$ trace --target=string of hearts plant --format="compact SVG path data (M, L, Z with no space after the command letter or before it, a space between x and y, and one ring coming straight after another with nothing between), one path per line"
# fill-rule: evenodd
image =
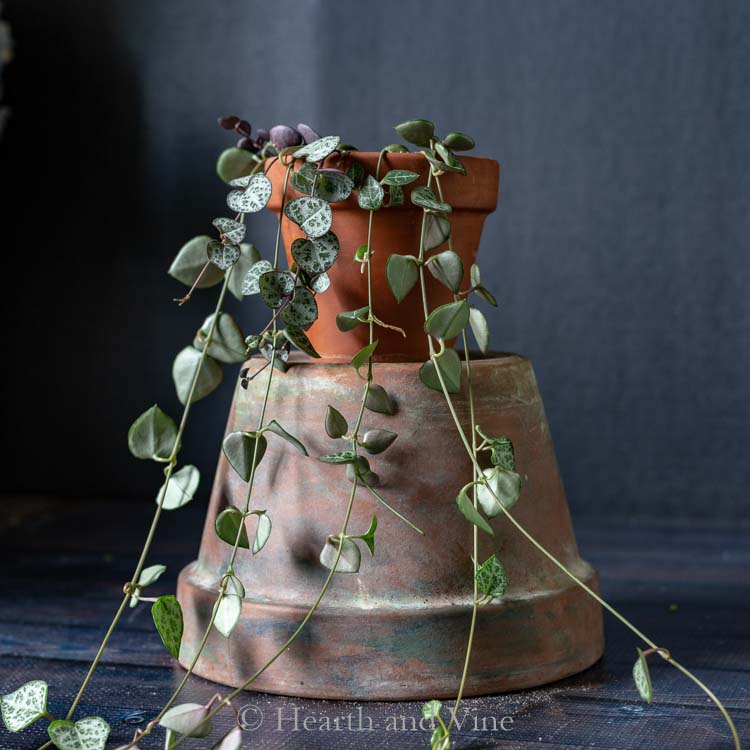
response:
M214 219L219 238L197 237L180 251L169 272L191 288L179 302L184 305L196 289L222 284L216 308L197 333L192 345L179 353L172 369L178 395L184 407L179 426L156 405L143 414L131 427L128 444L136 457L163 463L165 475L144 547L117 611L65 719L55 720L47 710L47 684L37 679L2 697L0 706L7 729L19 732L40 718L48 718L50 742L62 750L104 750L110 727L100 716L71 720L127 605L150 600L156 628L172 655L178 657L182 634L182 614L175 596L145 597L142 591L165 571L163 565L145 567L163 510L180 508L194 496L200 477L193 465L175 469L192 404L210 394L222 380L221 364L241 363L252 353L259 354L240 374L240 387L267 373L255 429L227 434L222 446L227 461L247 486L243 505L224 509L215 519L216 535L231 547L209 621L190 664L176 690L150 723L121 749L134 747L158 726L166 729L165 746L171 750L187 739L206 737L211 731L211 719L246 689L291 646L313 617L337 573L357 573L361 564L360 542L374 555L377 515L364 533L350 534L348 528L357 492L362 487L390 512L422 534L377 491L378 477L361 451L374 455L384 452L398 436L387 429L369 429L360 437L366 411L388 416L393 410L387 389L374 381L375 326L398 330L397 321L383 322L375 313L372 286L373 222L376 211L405 202L403 187L418 180L417 173L394 169L379 177L385 152L408 150L399 144L381 150L374 175L367 175L355 159L346 170L321 166L325 157L340 154L339 168L353 151L334 136L320 137L307 126L278 126L253 137L249 122L230 116L219 123L242 136L236 148L224 151L217 165L220 176L234 188L226 200L236 217ZM174 705L197 664L214 628L228 639L241 617L245 587L233 568L240 547L260 554L273 528L267 509L252 508L253 487L271 432L307 456L305 445L266 413L276 370L285 371L292 345L311 356L318 356L304 330L317 319L316 297L332 284L328 272L338 257L338 240L333 232L330 203L346 200L355 190L360 208L369 212L367 238L355 255L367 283L367 306L338 314L337 325L343 332L366 324L369 342L352 358L352 365L364 384L352 429L340 410L329 404L323 422L329 438L347 440L349 448L318 457L322 462L344 466L351 485L340 530L325 538L319 560L329 571L315 600L289 639L257 670L225 698L217 695L205 704ZM441 179L447 173L466 174L454 152L473 148L473 139L455 132L440 140L427 120L411 120L395 128L406 141L419 147L430 166L427 184L411 189L411 202L423 210L418 254L390 256L386 266L387 281L398 302L419 286L430 358L419 371L423 385L442 393L473 468L471 480L458 491L457 508L472 525L473 606L457 699L446 724L439 700L425 703L422 714L433 721L432 750L446 750L466 685L479 607L504 595L508 584L503 565L494 553L481 565L478 560L478 531L494 534L486 518L503 515L530 543L646 643L632 671L641 696L650 703L653 695L646 657L656 653L699 685L721 710L739 749L739 738L729 714L711 690L621 615L550 553L510 513L523 488L510 439L485 434L476 419L467 326L471 328L481 351L488 348L489 330L485 317L469 300L477 296L495 305L494 297L482 285L478 266L471 267L467 286L462 261L451 245L450 205L445 202ZM286 167L273 261L263 260L252 245L243 244L246 214L262 210L273 192L265 170L277 159ZM227 290L240 298L257 293L271 310L270 319L259 333L244 337L236 321L222 310ZM296 223L306 235L291 245L292 267L279 267L282 216ZM453 301L430 311L426 292L425 268L453 293ZM468 436L451 399L466 378L470 423ZM214 746L219 750L238 750L243 739L238 723ZM446 342L461 336L464 362ZM481 469L478 456L490 453L492 469ZM246 528L252 516L257 520L252 544ZM286 202L289 182L302 196ZM449 249L429 255L447 241Z
M303 329L317 318L316 294L324 292L330 284L327 272L338 257L338 241L331 228L332 214L325 201L346 200L356 183L341 171L317 168L317 163L339 148L339 137L316 138L301 148L298 144L282 147L290 129L277 125L277 139L256 142L251 174L227 180L235 188L226 199L238 216L213 220L220 240L199 237L185 245L169 272L191 288L178 302L183 305L197 288L211 286L224 277L216 309L197 333L193 345L179 353L172 371L184 412L179 427L156 405L139 417L129 431L129 447L136 457L165 463L165 481L158 496L156 512L132 580L124 585L124 597L65 719L56 721L46 710L47 684L38 679L2 698L2 716L9 731L20 731L40 718L48 718L50 742L62 750L103 749L110 729L102 717L87 717L73 723L71 718L127 605L151 600L154 623L167 649L177 659L182 636L182 615L179 603L172 594L149 600L140 592L162 575L165 565L144 567L162 511L180 508L193 498L200 478L193 465L174 472L191 405L213 391L221 381L221 363L241 362L255 349L268 361L250 376L248 367L242 370L240 384L244 386L268 368L264 397L256 430L229 433L221 446L229 464L248 485L244 508L227 507L216 519L216 534L232 548L208 624L195 655L173 695L144 730L138 730L128 748L151 733L158 724L166 729L165 746L172 749L187 737L204 737L211 731L210 718L232 700L239 690L224 699L216 695L206 705L188 704L173 706L198 662L213 628L228 638L240 618L245 588L232 569L239 548L251 548L245 524L250 515L258 518L252 549L253 555L261 551L271 533L271 522L266 510L251 510L252 491L257 469L266 450L265 432L277 434L306 456L306 447L275 420L264 419L275 369L285 369L291 343L314 358L318 356ZM384 507L422 534L374 489L378 478L358 449L381 454L396 438L395 433L376 429L359 436L365 409L382 414L390 413L390 400L383 387L373 384L374 323L379 323L372 306L370 252L360 259L367 274L370 341L351 363L366 383L354 428L350 433L344 416L332 406L326 415L325 428L330 437L351 440L351 450L319 457L322 462L345 465L352 485L341 531L326 540L319 559L330 571L317 599L289 641L239 689L246 688L292 644L318 608L336 572L351 573L359 571L360 551L354 539L362 541L373 555L377 516L365 533L347 534L356 491L361 482ZM261 259L254 246L241 244L245 234L244 215L263 209L271 195L271 183L261 170L272 147L286 168L281 211L304 229L308 237L292 246L295 262L291 270L279 269L280 216L272 264ZM228 288L239 297L258 294L272 310L271 320L260 333L244 338L236 321L221 309ZM239 747L242 738L237 725L219 743L223 750ZM311 195L285 203L290 173L295 188ZM238 167L220 159L219 172ZM295 159L307 159L304 166L292 174ZM231 284L235 270L242 272L241 284ZM243 131L248 125L240 120L231 126ZM366 247L371 247L372 210ZM366 205L366 190L361 189L360 204ZM280 331L279 319L287 325Z
M442 139L437 136L433 122L418 118L396 126L396 130L406 141L419 147L430 168L427 185L412 189L410 201L423 209L418 255L391 255L385 272L394 297L400 301L419 284L430 358L420 369L420 378L426 386L443 394L460 439L472 464L473 478L457 493L457 508L472 525L474 584L473 606L464 667L456 701L447 725L440 715L442 706L436 699L423 705L423 716L438 721L431 739L431 750L447 750L450 746L450 733L462 698L468 672L478 607L503 595L507 586L505 571L494 554L480 566L478 562L478 530L494 536L494 531L480 511L490 519L502 515L542 554L646 644L647 650L637 649L638 657L633 668L633 678L640 695L648 704L653 701L653 689L646 657L656 654L690 679L715 703L729 726L736 750L741 750L739 736L730 715L718 697L695 675L674 659L670 651L658 645L603 599L542 545L510 512L521 495L522 479L516 470L513 446L507 437L493 437L486 435L476 421L470 354L466 333L467 326L471 327L480 350L486 352L490 336L485 316L468 301L472 294L496 305L493 295L482 286L478 265L471 268L467 287L463 289L464 275L463 263L452 247L449 216L453 208L445 202L441 179L446 173L466 174L466 170L454 152L473 149L474 140L462 133L452 133ZM454 293L454 301L430 311L425 284L425 268ZM468 436L458 416L451 396L459 391L465 369L471 428ZM463 368L458 353L446 343L460 335L463 346ZM479 460L481 451L491 452L492 469L482 469ZM427 257L428 251L447 240L449 249ZM433 181L438 194L432 190Z

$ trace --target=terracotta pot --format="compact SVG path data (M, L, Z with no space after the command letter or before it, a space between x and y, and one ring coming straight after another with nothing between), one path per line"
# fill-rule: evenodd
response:
M421 537L382 507L365 490L357 493L349 532L364 533L374 512L379 519L374 558L364 551L359 574L337 574L327 595L297 642L253 685L256 690L309 697L369 700L454 697L460 678L472 610L471 527L456 510L455 496L472 472L442 395L424 388L418 378L419 363L384 363L377 367L377 378L397 400L397 413L390 418L367 412L364 429L386 427L400 435L385 455L370 457L384 497L427 534ZM272 435L254 487L257 507L267 508L274 527L268 543L257 556L241 548L233 569L247 587L241 620L228 640L213 630L195 673L230 686L240 684L280 648L315 601L327 572L317 560L326 535L339 533L350 487L343 468L322 463L314 457L343 447L345 443L328 439L322 428L327 403L334 404L352 419L363 385L350 365L297 359L287 372L273 379L268 413L304 442L311 456L306 458ZM535 686L573 674L598 660L603 648L601 608L525 540L503 517L492 520L495 536L479 535L481 561L496 552L506 567L510 588L500 600L481 607L466 694L477 695ZM543 405L529 360L513 355L479 360L472 366L478 421L492 435L508 435L515 444L518 470L529 477L513 514L554 554L590 586L597 588L597 573L579 557ZM189 664L206 628L231 548L214 534L214 519L227 505L243 506L247 487L222 457L219 464L198 560L181 572L177 593L186 619L180 661ZM237 388L227 431L254 429L263 400L264 378L256 378L246 390ZM470 421L466 386L453 400L462 423Z
M385 154L381 168L381 176L390 169L404 169L420 174L420 179L405 189L405 205L376 211L371 244L374 252L372 261L374 312L381 321L404 328L407 336L378 326L376 334L379 344L375 354L376 361L424 361L428 355L423 325L424 316L419 292L415 289L399 306L388 287L385 275L385 264L391 253L418 254L423 209L411 205L410 196L412 187L426 184L429 169L423 156L411 153ZM367 326L361 326L344 334L336 328L335 319L339 312L357 309L367 305L367 289L360 263L353 261L355 252L367 239L369 213L358 207L356 196L333 205L333 230L340 241L340 257L329 273L332 283L326 292L317 296L319 318L307 333L318 352L326 359L347 361L368 342ZM462 156L468 175L447 174L441 178L446 201L454 207L450 217L454 250L461 256L467 276L470 265L475 262L485 217L497 207L499 166L495 160ZM352 160L360 162L368 174L375 174L378 153L356 152L341 163L339 156L329 157L323 166L345 168ZM282 196L285 167L276 161L267 173L274 187L269 207L278 214ZM452 292L427 273L427 294L431 308L453 301ZM289 249L293 240L305 236L298 226L284 217L282 231L290 264ZM290 186L286 200L301 195Z

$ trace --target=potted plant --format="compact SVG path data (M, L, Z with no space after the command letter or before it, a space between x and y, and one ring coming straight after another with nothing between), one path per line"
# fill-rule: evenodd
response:
M248 687L299 695L369 698L429 698L422 711L433 724L432 749L446 750L462 696L538 684L581 670L601 655L601 606L644 641L632 673L643 700L653 698L646 658L656 654L698 684L723 712L737 748L740 740L725 707L703 683L599 596L595 572L578 557L544 413L529 362L514 355L476 357L470 352L469 328L482 354L489 350L488 323L477 303L495 304L475 262L482 224L496 202L498 167L493 161L460 157L475 144L461 132L439 137L430 121L410 120L395 129L417 154L398 144L367 155L304 126L275 128L254 135L248 122L232 116L220 122L241 135L240 143L222 155L217 168L232 188L226 200L233 215L215 218L216 238L198 237L182 248L169 272L190 287L181 305L199 288L220 286L215 310L175 359L173 377L184 411L178 423L154 405L135 421L127 438L133 455L163 465L164 476L147 539L107 635L65 719L46 713L46 682L35 679L1 699L6 728L18 732L41 717L49 719L49 740L62 750L102 750L110 729L99 716L74 720L74 713L124 608L150 600L154 623L167 649L187 667L172 697L126 747L132 747L161 726L169 748L211 733L211 718ZM177 463L192 404L217 388L225 365L243 362L198 560L181 574L177 594L150 599L145 591L165 570L150 557L161 515L191 501L200 480L196 467ZM247 337L223 307L226 293L260 296L268 307L267 323ZM275 248L263 256L245 241L245 217L268 206L279 216ZM192 672L236 687L204 705L177 702ZM221 750L241 747L239 724L218 742ZM450 716L436 699L457 696ZM307 648L291 648L304 632Z

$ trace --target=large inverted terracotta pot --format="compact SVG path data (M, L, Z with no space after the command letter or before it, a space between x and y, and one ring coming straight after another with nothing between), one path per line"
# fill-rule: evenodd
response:
M388 288L385 275L385 265L390 253L418 254L423 210L411 204L410 197L412 187L426 184L429 168L422 154L393 153L384 155L380 176L390 169L403 169L418 173L421 179L405 188L405 205L381 209L375 214L371 246L374 251L372 262L374 309L378 319L404 329L406 336L379 326L375 334L379 342L375 355L376 361L424 361L428 355L420 294L414 292L399 304ZM336 315L343 311L354 310L367 305L367 291L361 277L361 264L353 260L356 251L367 239L369 214L358 206L356 196L333 205L333 229L340 242L340 257L329 273L332 284L326 292L317 296L319 317L307 334L317 350L325 359L347 361L368 343L367 326L360 326L349 332L340 332L335 323ZM450 217L454 250L461 256L467 273L470 265L475 262L485 217L497 206L499 166L495 160L462 156L468 175L447 174L441 178L445 200L454 207ZM344 168L353 161L360 162L368 174L375 174L379 153L355 152L343 162L336 156L327 158L323 166ZM274 186L269 208L279 213L286 168L277 161L267 172ZM453 301L452 292L427 273L427 292L431 308ZM284 216L282 231L288 254L293 240L305 236L299 227ZM290 185L287 200L300 196Z
M397 401L397 413L389 418L366 411L364 429L386 427L400 435L385 455L370 458L385 498L426 533L424 539L382 508L366 491L357 494L349 532L364 533L374 512L379 519L374 558L364 552L360 572L336 575L330 590L297 642L254 683L253 689L296 696L368 700L449 697L455 695L461 673L472 608L471 527L456 510L455 495L472 473L442 395L424 388L418 377L419 362L379 364L375 375ZM213 630L195 672L224 684L239 685L270 658L293 632L317 597L327 572L317 560L326 536L340 532L350 487L343 468L322 463L314 457L344 447L344 442L328 440L323 428L326 405L332 403L352 421L362 392L362 382L348 363L298 361L273 380L268 413L307 445L309 459L272 435L254 487L255 507L267 508L274 528L266 547L256 556L241 548L233 570L248 588L241 620L229 640ZM594 663L603 651L601 608L535 549L501 516L492 521L495 537L480 533L480 561L496 552L508 572L509 590L499 601L481 607L466 693L475 695L526 688L568 676ZM529 360L512 354L478 360L472 367L478 422L491 435L508 435L515 443L518 471L528 477L514 514L534 535L588 585L597 588L597 573L579 557L542 401ZM214 533L214 519L227 505L243 506L247 487L221 457L219 463L198 560L181 572L177 591L186 619L180 662L191 662L207 624L231 549ZM263 398L263 377L236 391L227 431L255 429ZM460 420L468 427L469 407L466 387L453 398Z

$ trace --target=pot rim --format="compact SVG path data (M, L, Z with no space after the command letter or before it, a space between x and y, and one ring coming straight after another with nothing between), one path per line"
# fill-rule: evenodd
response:
M493 212L497 207L500 164L493 158L475 156L460 156L467 169L467 175L446 172L441 178L445 199L456 211L476 211L486 214ZM421 211L421 209L411 204L409 198L413 187L424 185L431 167L420 152L388 152L383 155L381 175L390 169L406 169L420 174L420 179L409 185L404 186L405 200L403 205L391 207L387 210ZM330 155L320 163L322 167L342 167L342 157L345 165L353 162L360 162L374 172L380 153L372 151L353 151ZM275 185L267 207L278 212L281 202L281 188L286 168L277 158L266 173ZM334 211L359 209L356 199L353 195L344 201L331 204ZM287 194L296 197L302 196L290 184ZM306 163L300 159L298 164Z

